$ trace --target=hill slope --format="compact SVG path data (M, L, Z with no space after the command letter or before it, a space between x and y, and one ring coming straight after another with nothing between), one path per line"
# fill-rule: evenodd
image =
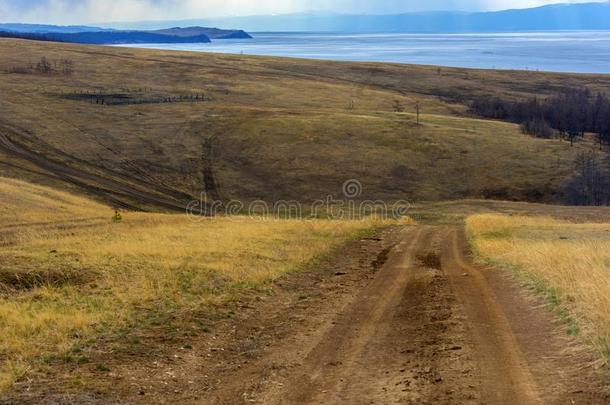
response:
M3 360L0 364L0 401L13 403L3 394L26 374L36 379L60 358L67 359L86 346L94 352L99 348L92 340L105 340L121 334L120 341L126 341L124 333L142 330L155 333L154 320L165 316L164 325L179 319L180 328L194 330L195 324L189 322L205 313L214 314L222 305L233 301L237 294L269 288L271 282L291 272L302 269L315 259L326 256L343 244L391 223L376 220L358 221L307 221L303 220L261 221L251 218L215 218L198 225L184 215L125 213L120 222L113 222L111 208L53 189L0 177L0 286L0 348ZM59 383L63 377L58 373L46 382ZM79 364L91 362L82 355Z
M248 39L252 38L249 34L242 30L229 30L214 28L199 27L196 26L192 27L188 27L182 28L178 27L153 31L155 33L181 37L192 37L201 35L205 35L212 39Z
M84 32L107 31L113 31L109 28L103 28L91 26L82 26L78 25L74 26L62 26L58 25L36 24L12 23L0 23L0 30L9 32L30 33L75 33Z
M306 202L341 195L342 183L355 178L363 184L362 199L386 199L433 200L483 196L508 199L553 200L558 184L565 178L578 147L570 148L566 143L535 139L522 135L516 125L470 118L465 104L472 97L500 94L505 98L525 98L580 85L609 91L610 76L484 71L386 64L346 63L97 47L0 39L0 168L4 174L81 191L117 206L146 209L179 210L204 190L212 198L251 200L295 199ZM27 67L44 56L53 61L72 60L75 73L63 76L59 70L44 74ZM421 106L421 125L416 125L415 103ZM406 112L395 112L397 104Z
M204 34L200 34L193 36L180 36L154 32L138 31L102 31L86 32L64 33L59 32L43 33L0 32L0 37L30 39L46 41L52 41L85 44L120 44L175 43L207 43L211 42L208 36Z

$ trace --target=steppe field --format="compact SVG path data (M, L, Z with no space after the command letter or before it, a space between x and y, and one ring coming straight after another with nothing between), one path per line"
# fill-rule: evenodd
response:
M99 47L0 39L0 154L3 173L64 189L77 189L100 201L132 209L182 211L185 202L198 197L203 190L213 199L311 201L341 195L341 184L352 178L363 183L362 199L430 201L475 197L542 202L554 201L557 187L571 170L572 161L583 145L568 149L565 142L523 136L518 125L477 118L468 113L467 103L474 98L498 95L506 99L540 97L573 87L587 87L595 91L610 91L610 79L604 75L574 75L528 72L490 71L369 63L350 63ZM44 57L55 64L67 59L73 63L73 72L66 76L59 69L49 75L27 70ZM420 121L417 125L416 104L420 105Z
M524 135L517 124L475 117L468 107L474 98L500 96L509 101L543 97L574 86L610 93L610 76L460 69L372 63L352 63L101 47L0 39L0 404L202 403L207 404L393 403L500 404L607 404L610 398L610 208L560 206L560 187L571 174L576 156L597 146L586 138L576 144ZM247 212L253 204L273 204L279 201L301 208L299 215ZM335 215L365 202L375 208L352 215ZM34 68L43 57L55 68L44 74ZM321 210L313 210L317 200L333 202ZM228 202L241 202L240 209L228 210Z

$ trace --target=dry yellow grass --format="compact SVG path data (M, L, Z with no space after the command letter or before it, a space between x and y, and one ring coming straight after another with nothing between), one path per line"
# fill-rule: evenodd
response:
M576 333L580 331L583 337L594 345L606 359L610 358L609 344L610 340L610 223L572 223L545 217L510 216L491 214L474 215L467 219L467 228L478 254L483 258L492 262L510 266L518 271L550 299L553 305L568 322L570 331Z
M147 313L163 313L188 314L229 300L240 290L264 286L288 272L297 270L352 238L388 222L372 219L352 221L298 220L270 220L240 217L208 219L195 223L185 215L124 213L122 222L114 224L110 208L48 189L0 178L1 220L17 224L17 233L23 231L27 236L9 240L0 254L0 388L6 388L46 360L61 357L88 338L110 333L143 321ZM74 219L102 217L104 221L80 227L78 221L67 232L63 232L72 211ZM27 231L42 219L48 222L47 228L60 224L54 232L33 234ZM22 207L20 198L36 204Z
M62 220L74 220L74 218L91 218L98 217L105 211L109 212L109 208L81 197L14 179L0 177L0 217L2 221L1 226L13 225Z
M222 199L274 201L280 199L308 202L340 194L343 182L357 178L363 185L362 199L425 201L483 197L547 201L555 198L558 185L569 175L576 152L591 145L580 144L571 149L566 143L523 136L518 125L470 118L466 115L469 98L495 94L505 98L528 99L562 87L588 87L595 91L610 89L610 79L602 75L577 75L443 68L440 76L436 67L389 64L335 62L107 47L0 39L0 133L27 149L63 165L87 187L65 181L61 175L50 175L34 163L0 149L0 170L15 177L87 192L106 202L109 195L133 207L159 210L167 207L146 199L125 195L124 190L90 177L91 173L102 177L182 203L200 195L204 182L203 173L212 178ZM73 76L9 73L12 68L25 66L45 56L51 60L70 59L76 64ZM84 94L119 94L134 103L126 105L103 105L92 102ZM206 102L151 103L159 98L206 94ZM421 105L421 125L416 125L415 103ZM399 101L405 112L395 112L395 102Z

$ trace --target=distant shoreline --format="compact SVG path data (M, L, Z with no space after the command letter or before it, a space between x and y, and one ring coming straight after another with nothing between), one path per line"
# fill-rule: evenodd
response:
M93 27L81 27L81 32L77 26L70 32L68 27L12 24L0 24L0 38L12 38L50 42L58 42L96 45L143 44L209 43L213 40L238 39L251 39L250 35L242 30L229 30L196 26L186 27L178 27L156 30L109 30ZM62 29L69 30L63 33Z

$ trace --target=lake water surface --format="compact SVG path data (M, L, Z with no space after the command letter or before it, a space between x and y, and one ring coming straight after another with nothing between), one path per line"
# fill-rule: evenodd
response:
M128 45L137 47L176 50L293 57L351 61L372 61L439 65L459 67L507 69L523 69L547 71L594 73L610 73L610 31L596 32L588 31L508 33L486 34L342 34L320 33L253 33L254 39L244 40L216 40L210 44L170 44Z

